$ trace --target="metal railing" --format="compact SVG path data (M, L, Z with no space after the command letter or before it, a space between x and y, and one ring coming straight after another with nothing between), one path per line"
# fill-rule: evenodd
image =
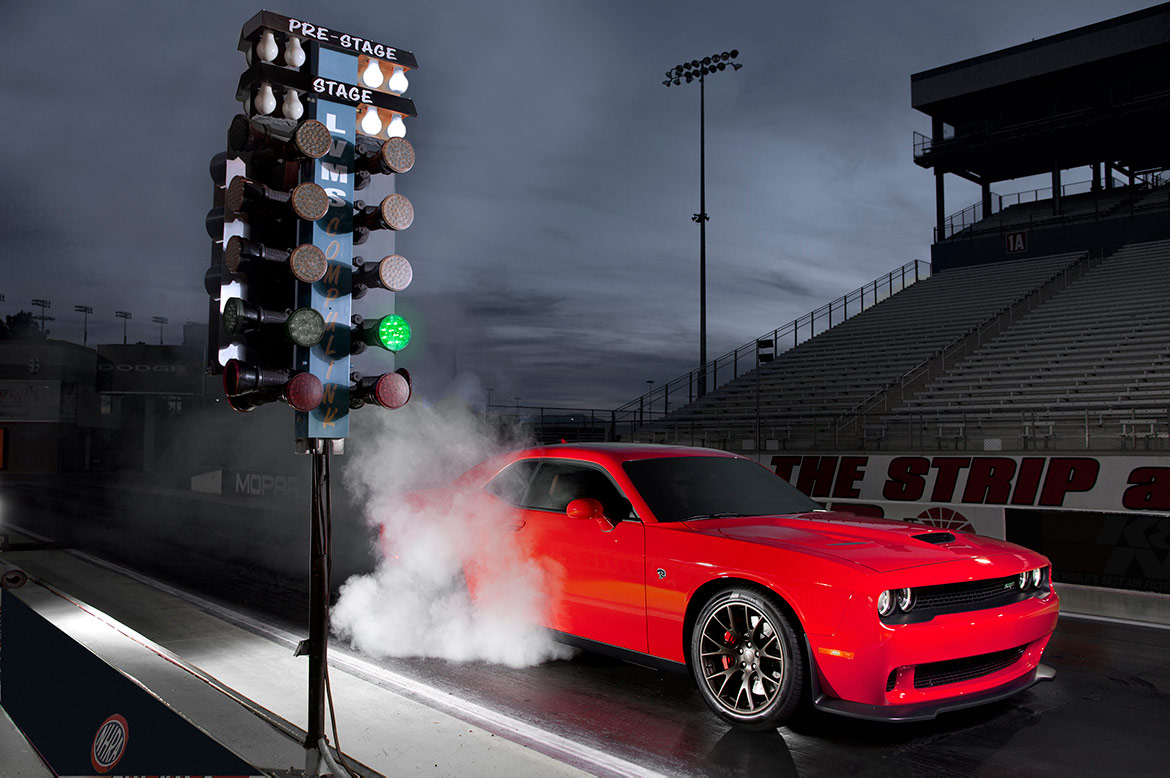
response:
M692 403L708 392L756 368L761 342L770 341L775 355L785 352L841 323L918 281L930 276L930 263L916 259L784 325L726 353L695 370L653 388L639 397L614 410L615 424L641 424L666 416L671 411Z
M1050 186L1006 194L991 193L990 211L985 212L981 201L972 204L948 216L944 221L942 239L949 238L1010 207L1023 204L1051 200L1054 189ZM1132 181L1114 178L1112 182L1114 191L1133 186L1139 187L1143 191L1164 186L1167 182L1166 171L1137 174ZM1092 192L1092 180L1084 180L1061 185L1061 196L1065 197ZM1096 209L1092 212L1079 212L1071 215L1075 218L1089 218L1111 213L1121 206L1122 202L1108 202L1104 210ZM1056 217L1046 214L1040 221L1050 221ZM935 241L940 240L935 229ZM1029 222L1036 220L1030 217Z
M805 414L783 418L761 414L761 421L747 418L720 421L664 423L623 430L619 424L616 433L629 432L624 440L710 447L751 455L779 454L788 451L940 451L1017 452L1041 450L1064 451L1170 451L1170 401L1164 407L1096 408L1085 407L1061 410L1029 410L974 413L876 413L863 415L856 426L842 430L833 414Z

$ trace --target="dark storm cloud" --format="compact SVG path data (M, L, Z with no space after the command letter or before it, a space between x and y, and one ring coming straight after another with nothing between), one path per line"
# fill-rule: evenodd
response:
M927 258L934 216L932 177L912 164L912 132L928 132L928 121L909 108L909 74L1152 5L1132 0L1067 0L875 3L851 0L812 4L739 1L710 3L480 1L372 4L289 0L273 10L411 49L421 62L409 92L421 115L408 124L419 162L397 185L415 204L416 222L395 241L416 267L415 282L394 304L415 318L415 352L399 358L420 370L419 397L439 396L447 386L494 388L493 398L612 407L692 366L698 351L698 231L698 85L662 88L663 72L676 63L736 46L746 67L712 76L706 88L709 354L720 354L916 258ZM90 342L118 341L122 327L113 310L132 310L129 339L154 341L153 315L168 316L167 342L179 340L179 324L206 316L202 277L210 251L202 220L212 200L207 160L222 148L244 59L235 47L241 24L260 7L236 2L52 2L7 4L0 95L7 110L0 161L0 237L5 265L0 313L12 314L34 298L52 299L55 334L78 339L82 325L74 304L91 304ZM948 211L979 199L976 187L948 182ZM374 316L388 304L371 293L356 308ZM363 357L362 371L373 372L378 359Z

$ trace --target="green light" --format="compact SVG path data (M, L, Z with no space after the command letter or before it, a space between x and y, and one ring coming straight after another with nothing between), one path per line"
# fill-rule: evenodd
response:
M395 314L384 316L380 321L377 330L378 345L390 351L395 352L402 350L408 345L411 337L411 329L409 323L402 317Z

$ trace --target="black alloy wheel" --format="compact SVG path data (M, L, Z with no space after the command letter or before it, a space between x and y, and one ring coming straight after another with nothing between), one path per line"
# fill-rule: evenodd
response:
M767 595L747 588L730 588L715 595L700 612L691 638L690 655L692 670L704 699L719 716L738 727L759 731L774 729L788 721L798 709L803 686L804 666L795 633L786 617Z

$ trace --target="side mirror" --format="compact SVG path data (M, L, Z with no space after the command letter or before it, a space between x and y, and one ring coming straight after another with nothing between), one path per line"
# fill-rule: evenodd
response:
M566 508L566 513L569 518L574 519L594 520L602 531L609 532L613 530L613 525L605 516L604 507L600 501L592 498L579 498L570 502Z
M604 518L604 509L602 503L598 500L591 498L579 498L569 502L566 508L566 513L569 518L574 519L599 519Z

